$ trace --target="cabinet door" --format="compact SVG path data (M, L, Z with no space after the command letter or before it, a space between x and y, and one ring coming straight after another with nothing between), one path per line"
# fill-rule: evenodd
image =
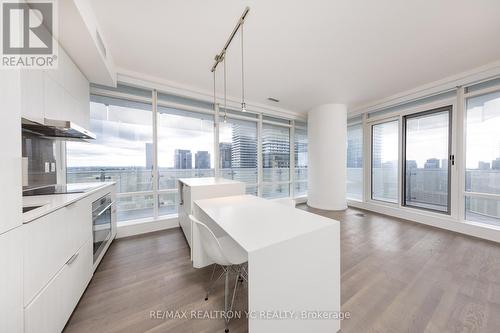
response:
M78 252L77 251L58 273L32 302L26 306L24 314L24 324L26 333L48 333L61 332L83 293L91 277L92 271L92 243L90 238L84 245Z
M85 240L91 237L92 228L91 209L85 200L74 203L33 221L25 225L26 231L24 254L24 269L25 273L24 282L24 305L28 304L53 277L61 268L65 263L83 244Z
M51 119L62 120L70 120L65 118L65 109L67 104L66 101L65 91L62 87L53 77L48 75L44 75L44 114L45 118Z
M43 122L44 114L44 80L43 76L44 74L42 70L32 69L21 70L21 94L22 116L27 119L38 122Z
M0 265L1 269L0 278L0 332L6 332L19 333L23 332L23 304L22 289L23 285L22 282L23 278L22 271L22 226L21 226L0 235Z
M90 111L89 98L89 82L69 56L68 55L63 80L64 78L64 86L68 94L67 98L69 106L68 111L67 118L79 125L85 128L89 128Z
M0 138L3 143L1 148L2 154L0 165L0 187L3 191L0 191L0 234L19 226L22 224L22 191L21 140L21 112L20 75L19 71L7 70L0 73L0 101L2 109L1 113L0 130Z

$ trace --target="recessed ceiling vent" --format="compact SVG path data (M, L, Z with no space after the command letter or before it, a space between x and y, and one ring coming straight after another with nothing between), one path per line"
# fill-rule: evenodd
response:
M269 97L268 100L274 102L278 103L279 101L280 100L272 97Z

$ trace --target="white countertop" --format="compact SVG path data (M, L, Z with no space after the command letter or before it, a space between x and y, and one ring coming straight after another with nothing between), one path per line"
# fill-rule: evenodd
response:
M195 202L201 210L205 213L246 251L250 252L324 228L331 227L333 223L339 222L325 217L251 195L235 196L197 200Z
M54 211L90 195L106 187L112 186L116 182L97 182L99 183L71 184L66 185L70 191L73 188L83 189L86 192L80 193L59 194L49 195L27 196L23 197L23 207L38 206L42 206L22 214L23 216L23 223L27 223L33 220L48 214Z
M206 177L202 178L183 178L177 179L181 182L188 186L206 186L224 184L230 184L241 183L240 181L230 180L232 179L227 179L219 177L215 178L216 177Z

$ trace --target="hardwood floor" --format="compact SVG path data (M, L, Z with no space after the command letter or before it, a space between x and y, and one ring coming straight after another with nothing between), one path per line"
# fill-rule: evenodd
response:
M351 318L342 322L342 332L500 332L500 248L498 244L402 220L351 208L343 212L331 212L316 210L300 204L299 208L341 221L341 290L342 312L350 311ZM113 243L98 269L68 324L64 332L223 332L224 320L194 319L155 319L150 317L150 311L187 310L223 310L223 282L219 284L209 301L204 301L205 288L211 273L211 268L198 270L191 267L187 245L179 228L118 240ZM247 332L247 324L245 318L230 322L231 332ZM236 310L244 310L247 301L245 291L242 287L238 294Z

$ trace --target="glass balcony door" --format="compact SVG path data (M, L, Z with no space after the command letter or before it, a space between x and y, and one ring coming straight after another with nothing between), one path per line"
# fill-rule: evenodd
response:
M436 211L450 214L450 174L451 134L451 106L405 116L403 120L403 160L404 164L403 191L403 205L416 208Z

